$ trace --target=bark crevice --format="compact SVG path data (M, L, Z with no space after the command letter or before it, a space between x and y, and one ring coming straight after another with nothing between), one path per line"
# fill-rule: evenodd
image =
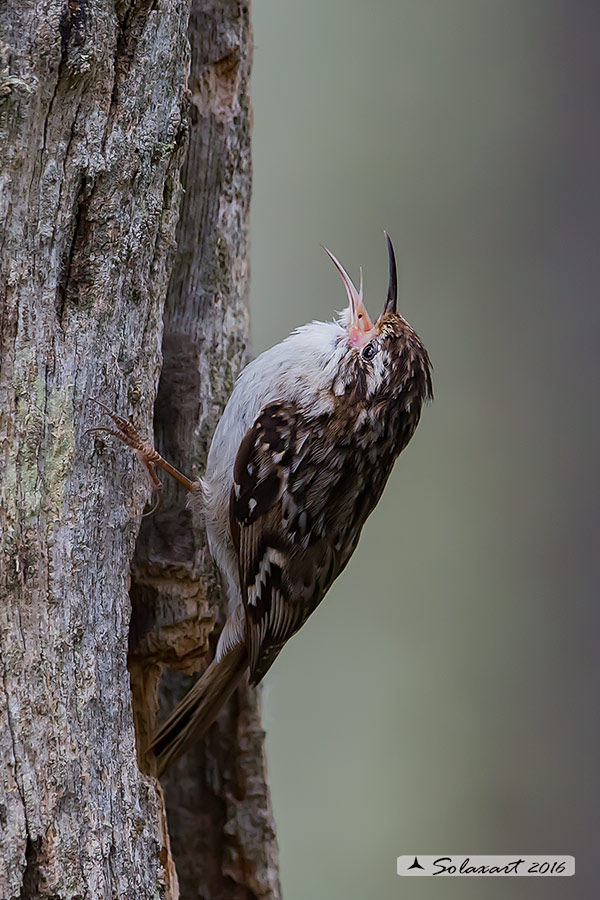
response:
M40 873L38 859L41 843L40 839L33 841L29 835L27 838L25 857L25 867L23 873L23 878L20 896L20 900L35 900L40 895L38 890ZM48 896L48 900L54 899Z
M211 436L239 370L247 358L247 230L251 172L249 140L250 122L248 88L251 54L248 6L193 2L190 20L191 64L188 81L190 109L189 148L182 172L184 192L177 232L177 250L166 299L162 348L163 363L154 412L155 447L190 478L202 475ZM257 693L242 687L205 740L184 757L164 779L168 822L182 897L278 898L277 848L267 783ZM191 675L203 669L211 655L226 603L200 528L185 508L185 493L174 481L166 480L160 509L142 524L136 550L132 588L132 620L129 658L139 747L142 753L157 725L157 699L163 717L192 685ZM248 732L259 736L248 742Z

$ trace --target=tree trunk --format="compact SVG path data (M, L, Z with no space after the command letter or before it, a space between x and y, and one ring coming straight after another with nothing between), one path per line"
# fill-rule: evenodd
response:
M202 665L223 602L198 529L185 512L184 499L167 484L159 513L146 519L138 541L132 582L130 568L148 486L136 457L109 437L85 434L85 428L104 423L101 411L85 402L94 396L132 419L148 435L163 354L164 362L155 414L157 442L180 468L200 474L210 436L246 350L247 216L250 185L248 81L250 49L248 5L224 0L42 0L9 0L0 6L0 609L0 898L176 898L179 890L171 855L160 784L136 764L135 716L140 754L156 719L157 678L165 662L189 672ZM227 898L278 897L276 847L264 771L262 735L254 696L241 690L204 744L165 781L169 820L183 897ZM175 249L181 195L180 171L186 188ZM162 692L171 706L175 677Z

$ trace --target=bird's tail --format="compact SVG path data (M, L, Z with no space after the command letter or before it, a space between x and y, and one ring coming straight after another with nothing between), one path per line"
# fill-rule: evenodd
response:
M175 709L156 734L148 750L155 755L157 763L157 772L159 776L186 751L192 742L203 735L236 688L248 666L247 650L243 644L233 647L219 662L213 661Z

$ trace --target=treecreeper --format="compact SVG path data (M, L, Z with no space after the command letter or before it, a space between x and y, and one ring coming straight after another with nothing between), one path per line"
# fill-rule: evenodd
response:
M213 436L204 477L194 482L173 467L142 439L130 422L107 409L114 426L88 429L112 433L137 452L150 474L155 491L161 488L155 467L166 470L189 490L188 503L204 522L211 553L222 574L228 602L228 615L212 662L155 735L147 752L154 754L159 775L207 730L246 672L252 685L258 685L284 646L317 607L354 552L365 521L379 501L395 461L416 430L424 403L432 399L431 362L419 335L397 311L397 272L393 245L388 235L389 286L382 314L373 323L363 301L362 271L359 290L333 254L326 250L341 275L350 303L334 322L309 322L252 361L240 374Z

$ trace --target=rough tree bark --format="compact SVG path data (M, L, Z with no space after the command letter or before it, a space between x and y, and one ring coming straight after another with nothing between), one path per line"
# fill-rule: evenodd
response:
M0 777L0 898L175 898L179 890L171 855L161 785L136 763L135 716L139 751L156 718L159 674L166 663L189 673L202 665L223 602L199 532L185 511L183 498L167 485L160 512L145 521L129 574L147 488L136 458L109 439L83 434L99 417L85 402L93 395L126 414L148 435L163 360L155 417L157 442L181 469L199 474L213 427L246 351L247 215L250 185L248 84L250 43L247 3L222 0L11 0L0 5ZM228 898L278 897L276 846L265 778L261 729L254 697L241 690L206 741L165 783L170 828L183 897ZM174 675L160 691L169 705L181 687ZM182 174L186 191L175 244Z

